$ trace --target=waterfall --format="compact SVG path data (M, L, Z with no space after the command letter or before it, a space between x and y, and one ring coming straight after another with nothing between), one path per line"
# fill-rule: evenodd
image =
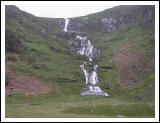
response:
M87 70L84 69L84 64L86 63L85 61L83 65L82 63L80 66L80 67L83 71L85 76L86 82L86 86L88 83L89 79L89 75L87 71Z
M83 96L90 95L94 95L109 96L109 95L100 89L101 88L95 85L98 84L99 80L98 82L98 78L97 71L98 65L94 65L93 62L95 56L95 52L99 52L92 44L90 40L88 40L86 36L82 36L78 34L77 33L76 38L80 43L80 47L76 49L78 54L86 56L88 60L87 62L82 62L84 63L80 65L80 67L82 70L84 74L86 80L85 84L87 88L87 91L82 92L81 95L85 95ZM68 31L67 28L69 24L69 19L65 19L65 25L63 30L67 33L68 32L72 33L70 32L72 31ZM86 69L85 70L85 66L87 66L87 64L90 64L92 67L90 71Z
M81 46L79 50L76 52L79 54L87 56L88 60L91 61L92 61L93 55L93 50L94 48L90 41L91 40L87 40L87 37L83 37L79 35L78 34L76 38L80 40L81 42Z
M69 23L69 19L65 18L65 24L64 31L67 32L68 31L67 28Z

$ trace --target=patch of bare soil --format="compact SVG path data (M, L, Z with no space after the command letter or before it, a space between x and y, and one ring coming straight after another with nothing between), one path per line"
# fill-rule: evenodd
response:
M147 71L149 67L151 61L146 54L146 51L143 49L139 49L132 51L129 50L131 49L135 49L133 48L137 47L132 44L125 44L118 50L115 56L115 61L118 72L118 77L120 78L121 82L122 85L128 87L133 86L139 83L139 79L140 79L139 75L140 75Z
M5 71L6 75L5 78L6 83L5 92L6 90L6 95L11 95L15 92L24 93L26 95L37 95L47 93L51 88L47 85L45 84L41 81L34 77L26 76L22 75L18 75L14 72L10 70L7 67L6 69L6 73Z

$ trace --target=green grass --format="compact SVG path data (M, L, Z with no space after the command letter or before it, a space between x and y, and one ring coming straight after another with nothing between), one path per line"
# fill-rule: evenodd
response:
M67 80L79 80L78 75L79 77L79 65L82 61L75 56L71 55L65 44L66 41L59 38L55 38L51 40L50 45L56 49L56 51L49 48L48 44L49 38L45 38L42 36L37 34L32 30L27 28L16 22L13 21L7 28L11 29L17 32L19 36L23 39L23 43L26 48L26 51L25 51L19 55L19 59L17 60L15 64L9 66L13 69L18 72L23 74L36 76L39 78L45 80L43 81L54 83L60 79L62 80L63 78ZM53 35L48 35L51 36L55 36ZM16 27L14 24L16 23Z
M9 97L7 97L6 106L6 117L18 118L22 117L31 118L29 117L43 118L52 117L50 118L63 117L115 117L154 117L154 104L151 102L146 102L134 100L119 98L121 97L84 97L74 94L55 96L53 92L48 93L50 94L35 97L29 96L27 97L23 95L16 95Z
M71 54L66 44L67 40L64 36L64 32L57 26L56 19L40 18L30 20L26 18L16 19L6 19L6 28L16 33L19 37L26 49L25 52L16 55L16 61L15 63L7 65L18 74L30 76L34 76L53 87L52 91L45 95L33 96L26 96L15 92L12 96L6 96L6 117L47 117L154 117L154 45L154 25L150 24L146 26L140 21L141 16L139 16L138 21L132 25L126 25L121 27L120 31L108 33L108 32L97 31L102 28L97 25L96 18L100 19L104 17L108 14L112 14L113 13L103 11L105 12L88 16L90 25L86 32L84 32L96 48L101 50L101 53L96 60L99 67L98 75L100 81L99 86L105 91L111 95L111 97L85 97L79 96L81 90L84 86L85 79L83 74L80 70L79 66L85 59L85 58L75 54ZM146 72L142 71L142 75L139 77L140 83L135 87L130 89L120 86L120 81L118 77L114 59L115 55L119 49L127 43L132 43L136 46L130 51L135 51L139 48L143 48L151 59L153 59L153 67ZM38 32L42 29L47 29L51 28L50 32L43 35ZM128 14L128 10L124 8L120 11ZM107 67L111 67L113 69L104 69ZM27 23L21 22L24 19ZM77 20L82 18L81 17L77 18ZM129 11L133 11L130 8Z

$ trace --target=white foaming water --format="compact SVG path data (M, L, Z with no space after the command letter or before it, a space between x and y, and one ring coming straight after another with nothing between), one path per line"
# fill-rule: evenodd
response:
M65 24L64 31L67 32L68 31L67 28L69 23L69 19L65 18Z
M81 42L80 46L81 45L78 51L77 52L78 54L87 56L89 61L94 61L92 60L93 56L93 50L94 48L90 41L90 40L87 39L87 37L78 35L76 37L79 41L80 39L80 44ZM68 28L69 22L70 20L66 18L65 19L65 24L64 31L67 32L68 32L67 26Z
M83 71L85 76L86 82L86 86L88 84L89 80L89 75L87 71L87 70L84 69L84 64L87 64L84 62L85 63L81 65L80 66L80 67Z
M84 63L80 65L80 67L83 71L85 76L86 82L86 86L87 84L96 85L98 82L98 77L96 71L96 70L98 66L99 65L94 65L94 71L92 71L89 75L88 71L84 68L85 63L86 64L84 61Z
M86 37L84 37L77 35L77 37L75 37L81 41L81 48L76 52L82 55L84 55L88 57L89 61L92 61L93 53L93 48L94 48L89 39L88 41Z
M90 57L89 60L90 62L93 61Z
M100 93L104 92L100 89L101 88L95 85L99 82L98 80L97 71L98 65L94 65L93 68L94 69L90 72L87 72L89 71L85 69L85 64L86 66L87 62L84 62L84 63L80 65L80 67L83 71L86 81L85 83L89 90L93 92L102 92ZM76 37L80 42L80 49L79 47L77 52L78 54L87 56L88 60L89 60L89 64L93 64L90 62L94 60L92 60L94 53L93 53L94 48L90 41L91 40L86 39L88 38L83 36L77 35ZM68 32L67 28L69 23L69 19L65 19L65 24L64 31L67 32ZM106 93L104 93L105 96L110 96Z
M82 40L86 40L86 37L82 37L78 35L77 34L76 38Z
M83 70L85 77L86 81L86 85L88 88L90 92L99 93L100 93L104 96L111 96L109 95L105 92L102 90L101 89L98 85L97 87L96 85L99 81L98 82L98 77L96 72L98 67L98 65L94 65L93 69L94 69L91 73L87 73L89 72L84 68L84 66L86 63L85 61L81 66L80 64L80 68Z
M98 77L96 71L92 71L89 77L89 80L90 84L94 85L95 86L98 82Z

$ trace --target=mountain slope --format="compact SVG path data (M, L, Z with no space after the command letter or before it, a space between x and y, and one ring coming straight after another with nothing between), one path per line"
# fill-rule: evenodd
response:
M68 26L69 30L87 31L85 32L88 33L93 33L93 34L97 32L111 32L120 31L120 30L125 28L126 27L135 25L139 23L144 24L153 23L154 25L154 6L144 6L140 5L138 6L135 5L131 6L117 6L110 9L105 10L101 12L97 13L82 17L72 18L71 17L69 28Z
M71 82L76 82L83 78L84 77L79 77L79 65L81 61L76 55L74 57L73 55L69 53L69 49L67 48L66 43L63 37L60 37L62 30L60 30L59 26L58 28L56 23L57 19L45 18L38 18L34 16L20 10L14 6L6 6L6 31L11 33L6 33L6 47L8 44L8 48L6 48L6 54L8 53L10 55L6 55L6 60L10 62L10 57L16 61L12 64L8 64L5 66L9 67L14 70L21 74L32 75L36 76L46 82L52 83ZM15 43L17 42L16 46L20 45L20 50L18 53L18 58L16 54L10 54L10 52L17 53L17 47L13 48ZM9 50L7 49L12 49L11 48L16 50ZM13 40L14 38L15 36L15 40Z
M154 35L154 6L119 6L94 14L83 17L71 18L69 25L68 30L73 31L78 31L82 32L88 36L97 48L101 50L101 54L97 60L98 64L100 65L99 74L101 80L104 87L108 88L108 85L117 84L117 82L124 87L136 86L148 80L147 77L150 76L154 80ZM63 30L64 24L64 19L38 18L28 13L24 12L13 6L6 6L6 31L11 33L5 33L7 34L6 38L7 38L11 35L11 39L14 34L16 38L18 38L20 43L16 45L20 47L19 62L23 62L28 64L28 68L18 65L19 70L29 74L33 74L47 80L65 81L83 81L82 78L84 77L79 77L78 65L79 66L81 62L75 54L71 54L67 46L67 39L65 39ZM9 47L5 49L13 49L12 42L14 41L6 39L6 42L11 41L10 45L12 48ZM68 69L62 68L65 64ZM113 85L112 89L118 86ZM16 51L19 48L15 47ZM49 71L53 74L48 74ZM15 63L14 67L17 67ZM113 67L115 69L109 69ZM37 69L42 71L37 71ZM59 75L57 72L59 70Z
M102 12L97 13L82 17L71 18L68 30L78 32L83 32L92 42L96 47L101 50L101 54L97 60L97 62L100 66L99 74L102 81L104 87L108 88L108 85L112 85L113 92L115 88L120 86L113 85L119 83L122 88L132 88L133 90L129 92L137 92L137 98L150 97L150 98L154 97L154 48L154 17L155 19L154 10L154 6L117 6L110 9L108 9ZM150 93L153 93L149 96L146 90L151 90ZM110 72L104 72L108 70ZM136 88L140 88L137 91ZM109 68L114 68L112 70Z
M7 117L23 117L26 112L26 117L31 117L32 113L29 111L21 112L21 108L15 109L15 106L20 105L26 106L26 103L30 105L31 111L37 111L35 106L39 107L40 113L35 113L32 117L45 115L47 117L57 116L62 117L72 116L71 114L76 117L83 116L82 112L94 111L89 116L92 117L100 116L105 117L119 117L124 108L129 110L124 112L124 117L154 117L154 76L155 78L154 70L155 66L154 61L155 56L154 47L155 38L154 35L154 6L117 6L107 10L93 14L81 17L71 18L68 26L68 30L77 33L81 33L88 38L95 47L101 51L99 56L97 57L96 62L99 66L98 74L100 82L99 85L102 89L111 95L111 98L91 97L80 97L79 94L84 85L85 79L83 74L80 70L79 65L83 63L86 59L85 57L78 55L71 51L68 43L68 37L74 41L74 35L68 35L63 31L64 25L64 19L47 18L37 17L21 10L14 6L7 5L5 11L6 15L5 19L6 56L6 88L11 79L10 73L16 73L17 79L24 75L27 79L32 75L44 83L48 85L52 88L48 94L35 97L29 97L19 94L24 92L15 92L13 87L11 95L6 97L7 109ZM117 106L122 108L117 111ZM139 114L135 113L139 108ZM29 83L33 83L31 78ZM99 106L97 107L94 113L95 106ZM88 116L85 112L85 117ZM108 111L105 110L110 107ZM47 105L46 109L43 108Z

